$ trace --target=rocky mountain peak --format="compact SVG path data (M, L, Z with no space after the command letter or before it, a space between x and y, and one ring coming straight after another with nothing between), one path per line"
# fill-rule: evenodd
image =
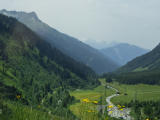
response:
M35 12L31 12L29 13L25 13L27 14L31 17L38 19L38 17L36 13Z
M5 10L7 9L2 9L1 11L0 9L0 13L5 15L8 16L14 17L18 19L21 18L30 18L34 19L39 20L39 19L36 13L34 12L28 12L30 13L24 12L10 11Z

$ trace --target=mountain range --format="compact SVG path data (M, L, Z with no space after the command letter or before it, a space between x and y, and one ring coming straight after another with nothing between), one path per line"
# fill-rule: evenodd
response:
M125 84L147 84L156 85L160 85L160 44L151 51L147 53L132 60L125 65L121 67L117 70L111 75L107 75L107 73L105 76L107 79L111 77L112 77L112 81L113 79L120 83Z
M137 46L128 44L126 43L119 43L115 45L113 45L113 46L101 49L100 50L103 54L110 58L115 62L122 66L123 65L135 58L144 54L150 51L151 50L144 49Z
M114 41L110 42L104 41L99 41L91 39L84 39L83 41L87 44L93 47L94 48L98 49L99 50L105 48L112 47L119 44L119 42Z
M81 62L90 67L97 73L101 74L101 73L114 71L115 69L119 67L119 65L111 60L111 59L104 55L98 50L82 42L77 39L65 34L60 32L53 28L48 25L40 20L37 16L35 12L28 13L24 12L9 11L5 10L1 10L0 13L5 15L14 17L24 24L32 30L37 34L43 39L49 42L52 46L57 48L62 52L67 55L71 57L77 61Z
M160 43L158 46L151 51L146 54L143 55L134 59L119 69L119 71L124 72L135 72L144 71L148 70L146 71L159 70L160 68Z

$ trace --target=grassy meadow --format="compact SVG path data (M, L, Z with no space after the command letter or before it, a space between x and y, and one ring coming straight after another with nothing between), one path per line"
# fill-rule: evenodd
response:
M76 101L79 101L74 104L70 106L70 109L75 115L83 120L99 120L99 118L97 108L97 104L94 104L93 101L98 101L98 104L106 105L106 101L105 100L107 96L111 96L109 95L116 93L113 90L105 88L105 86L106 84L104 79L100 79L101 83L102 84L94 89L90 90L78 90L80 89L73 91L70 92L71 96L73 96L78 100ZM87 99L91 102L87 103L83 102L84 99Z
M116 105L121 104L121 105L132 102L130 101L135 99L139 101L147 101L151 100L156 101L160 100L160 86L154 85L144 85L146 84L130 85L120 84L115 82L113 83L106 83L104 79L100 79L101 83L101 85L91 90L79 90L71 91L70 94L76 98L78 102L75 103L70 106L70 110L79 118L81 118L81 120L97 120L102 119L98 114L97 109L97 105L93 104L92 101L98 101L98 105L99 103L100 105L102 101L102 104L105 105L107 104L105 100L107 96L109 96L115 93L113 90L105 88L106 84L107 84L119 90L120 92L120 96L115 97L112 99L110 100ZM90 102L91 103L84 103L83 100L87 98ZM112 119L114 120L114 118L110 118L106 116L102 116L104 117L104 120Z
M160 86L156 85L147 85L143 84L133 85L128 85L116 83L110 83L110 87L111 86L119 90L121 94L119 95L121 96L114 97L111 101L115 104L121 104L128 103L132 100L136 100L135 99L139 101L149 101L151 100L156 101L160 100Z

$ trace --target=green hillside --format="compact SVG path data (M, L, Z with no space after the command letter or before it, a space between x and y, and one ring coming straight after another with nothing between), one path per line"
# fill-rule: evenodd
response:
M47 41L53 46L57 48L65 54L69 56L77 61L81 62L90 67L97 73L101 74L105 72L109 72L113 71L119 67L119 65L111 60L100 52L99 50L95 49L84 43L75 38L68 35L60 32L41 21L38 17L35 12L28 13L24 12L13 11L1 10L0 13L5 14L3 15L11 16L15 18L24 24L45 40Z
M145 54L151 50L148 50L137 46L126 43L120 43L116 45L110 47L104 48L100 50L103 54L107 56L117 63L122 66L126 64L128 62L132 60L138 56L144 55Z
M38 114L42 112L49 112L51 117L54 115L65 117L67 115L61 113L67 113L68 118L74 118L74 116L68 109L68 105L74 101L74 98L69 95L68 89L81 88L91 88L97 86L99 83L94 72L86 66L80 63L75 61L69 57L64 55L60 51L55 48L51 47L47 42L43 40L39 37L33 32L15 19L0 14L0 99L1 101L0 108L4 114L7 114L4 108L11 109L11 116L7 116L10 117L4 119L11 119L15 120L13 116L19 114L13 108L17 107L22 113L28 107L32 106L31 109L37 109L37 106L39 106L39 110ZM31 112L27 114L33 114Z
M119 69L118 71L121 72L133 72L142 71L149 70L160 69L160 44L150 52L142 56L138 57L135 59L131 61L127 64Z
M137 84L141 83L148 84L160 84L160 44L150 52L142 56L136 58L120 68L113 73L111 74L104 74L103 78L104 77L110 80L112 79L124 84Z

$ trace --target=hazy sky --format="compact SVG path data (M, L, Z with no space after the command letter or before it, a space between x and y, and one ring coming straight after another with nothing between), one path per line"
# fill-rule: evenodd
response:
M62 32L66 33L70 35L78 38L83 41L88 39L92 40L109 42L113 41L122 42L126 42L150 49L156 46L160 41L160 0L0 0L0 9L15 10L27 11L28 12L34 11L38 14L39 18L51 26L57 29Z

